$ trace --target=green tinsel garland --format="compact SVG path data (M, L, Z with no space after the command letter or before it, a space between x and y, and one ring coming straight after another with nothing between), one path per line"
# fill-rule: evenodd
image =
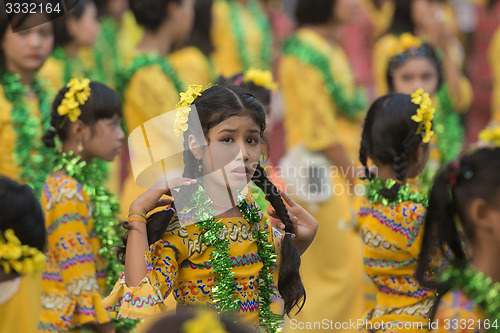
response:
M27 88L21 83L19 75L1 71L0 74L0 84L3 86L5 98L13 103L11 114L13 126L17 139L15 143L13 155L16 164L20 169L19 179L33 187L38 196L41 192L46 178L50 172L50 164L48 160L51 156L51 150L46 147L42 144L40 139L45 131L49 129L50 125L50 95L36 78L33 80L31 88L37 96L41 119L34 118L30 111L26 98Z
M439 278L440 282L445 284L452 289L457 289L462 290L473 303L478 306L486 312L487 317L492 325L496 322L496 327L490 327L489 332L500 333L500 283L494 281L489 277L469 266L464 269L465 265L455 264L451 264L447 269Z
M92 203L92 217L96 233L102 245L98 252L107 264L107 288L110 292L123 271L123 265L119 263L112 249L122 245L121 241L117 233L119 207L119 203L117 197L109 192L104 185L106 178L106 173L105 168L101 165L105 162L94 159L91 163L87 163L81 160L81 156L76 156L71 152L67 154L63 152L57 159L53 171L65 170L66 174L81 183L84 189L88 194Z
M429 191L432 185L435 175L442 170L443 167L458 157L462 149L464 134L464 130L460 121L460 117L454 110L451 102L449 89L447 85L443 84L441 88L437 93L437 97L439 101L439 109L436 110L433 122L433 130L437 137L437 148L441 156L439 164L436 168L431 168L429 164L424 170L420 178L422 185L423 191Z
M239 301L236 291L236 282L232 269L233 265L229 253L229 239L220 238L224 225L214 217L213 205L202 186L199 186L192 199L189 211L194 211L203 232L202 239L207 248L212 248L209 264L216 275L215 285L212 289L214 302L219 312L235 312L239 307ZM275 295L274 284L271 272L271 267L276 261L276 255L273 245L268 240L268 231L260 227L260 216L257 208L251 209L245 200L240 197L238 206L245 220L249 222L251 230L255 230L254 236L258 244L258 253L262 260L263 266L259 274L259 312L260 324L269 333L281 332L283 328L279 325L283 322L283 316L275 314L271 311L272 296Z
M246 7L252 15L256 22L262 34L260 58L258 62L263 68L258 69L270 70L271 66L272 34L268 18L262 11L260 3L255 0L250 0ZM250 51L247 47L245 39L245 33L242 24L242 18L239 7L242 5L232 0L224 0L228 5L230 13L230 19L232 30L235 36L237 47L244 72L255 66L254 61L251 61L248 56Z
M366 186L365 197L371 202L375 204L383 204L384 206L397 205L401 203L410 201L416 203L421 204L427 207L428 203L428 197L425 195L413 189L410 184L401 185L399 189L396 197L394 200L390 200L384 197L380 192L385 189L389 189L396 184L396 180L392 179L375 178L370 180Z
M336 82L331 72L330 63L336 61L329 58L311 44L304 41L300 40L296 33L284 41L282 48L283 54L295 57L299 60L318 69L325 81L325 90L331 95L341 114L350 119L357 119L365 110L367 103L365 91L358 87L353 98L347 97L342 86Z
M96 80L100 82L105 82L108 84L115 85L117 80L117 76L122 66L121 59L119 55L117 42L118 34L118 26L114 19L110 17L106 17L101 22L99 34L96 44L93 50L94 59L97 75Z
M69 59L64 49L60 47L56 47L52 53L52 57L62 62L64 66L63 71L63 85L69 82L75 75L75 68L81 69L84 77L87 77L92 79L100 75L93 73L86 69L82 61L78 56L73 59Z

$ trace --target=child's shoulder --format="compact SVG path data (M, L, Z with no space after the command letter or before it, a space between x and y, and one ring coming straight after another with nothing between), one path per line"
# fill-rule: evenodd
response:
M454 319L461 320L474 320L473 324L477 323L475 321L487 319L483 310L478 306L460 289L453 289L443 295L438 305L438 309L436 314L436 318L439 322L439 325L445 325L445 321Z
M45 182L43 192L43 196L46 202L51 202L55 197L59 201L62 199L67 199L71 200L76 199L83 201L87 196L87 194L83 188L82 184L75 179L63 173L55 172L50 175Z
M426 206L422 203L411 201L405 201L398 203L392 203L386 205L382 203L373 202L365 197L362 201L360 208L360 212L380 212L383 214L393 214L399 215L406 216L411 213L416 214L425 214L426 210Z

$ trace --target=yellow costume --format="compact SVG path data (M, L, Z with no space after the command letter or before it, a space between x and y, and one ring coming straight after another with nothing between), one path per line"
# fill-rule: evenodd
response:
M0 85L0 142L2 143L0 146L0 174L5 175L12 179L19 181L19 177L20 168L15 163L13 154L15 143L17 139L12 123L11 112L13 105L10 101L5 98L3 87ZM38 100L28 98L27 103L29 107L31 117L35 119L40 119L40 113L38 105ZM41 136L37 138L33 138L33 140L41 140Z
M301 272L308 300L300 313L292 318L302 322L317 322L326 318L334 322L348 322L361 316L364 310L363 301L362 279L363 275L361 245L359 238L354 230L345 228L345 220L350 218L351 203L346 190L346 181L338 171L338 177L332 177L334 182L333 187L345 189L334 195L326 202L320 204L311 212L319 223L319 231L314 241L302 258ZM285 105L285 130L287 151L303 143L310 151L320 151L336 145L343 145L351 161L357 161L361 131L360 121L350 120L342 115L333 97L325 89L325 80L318 69L292 55L284 54L280 66L280 77ZM295 33L299 40L313 46L329 59L331 74L344 90L346 95L352 97L355 92L354 76L344 51L338 45L332 46L311 30L301 29ZM308 208L308 203L298 202ZM346 172L354 172L354 163L352 169Z
M500 28L496 30L496 31L490 43L488 54L489 61L491 68L493 86L492 95L492 99L491 120L496 123L500 125L500 61L498 60L498 56L500 53Z
M95 79L97 75L95 71L95 66L90 49L83 49L79 50L78 55L73 59L69 59L63 48L57 47L59 48L54 49L53 53L45 62L39 72L40 78L48 81L50 87L57 93L71 78L75 77L80 78L87 77L91 79Z
M110 295L102 303L113 317L124 318L145 318L157 313L166 311L165 300L171 292L175 298L178 307L189 305L214 305L212 291L215 276L208 265L213 249L207 249L201 238L203 233L199 224L190 224L182 225L175 214L167 230L162 239L151 245L145 255L148 273L141 283L136 287L126 286L123 274ZM233 264L232 270L237 284L236 288L240 307L238 311L244 320L254 325L259 323L259 295L258 291L259 273L263 265L258 252L257 241L254 237L255 228L242 217L236 218L223 218L217 221L225 225L221 235L226 235L229 242L229 254ZM272 243L279 258L281 239L281 234L273 228L265 215L260 214L260 228L267 229L268 241ZM255 202L249 197L244 197L250 208L255 207Z
M214 83L217 79L215 71L209 58L201 52L201 50L193 46L189 46L181 49L170 54L169 58L176 72L179 73L181 79L188 84L196 84L206 86L210 83Z
M41 287L41 274L33 276L24 276L11 280L0 283L0 332L14 332L33 333L37 332L38 321L41 309L40 295Z
M253 67L261 69L270 69L272 60L270 54L272 46L271 43L271 34L268 21L265 15L259 7L258 1L254 0L249 0L247 5L244 5L235 0L215 0L213 6L213 20L211 33L211 37L215 50L213 53L212 58L221 75L227 77L243 72Z
M138 55L133 62L131 76L128 81L123 83L124 87L123 112L124 122L129 133L142 124L155 117L174 110L179 98L179 93L184 89L183 84L177 76L176 72L173 68L169 76L163 71L161 65L152 63L141 63L139 59L143 59L149 55ZM126 219L130 205L139 195L143 193L146 189L140 187L136 184L129 165L127 165L129 171L120 200L122 209L121 218ZM168 135L174 135L172 131L162 131L162 135L168 140ZM165 59L167 67L171 65L167 58Z
M488 332L488 330L484 328L486 316L483 310L470 299L467 296L462 290L455 289L448 292L441 298L436 315L434 319L436 327L432 332L441 333L459 332L463 333L476 332ZM488 324L493 325L493 320ZM496 325L500 325L498 321Z
M368 322L366 328L372 328L375 323L419 323L425 328L424 332L428 330L428 317L433 304L434 292L419 285L415 277L416 266L421 247L426 209L423 204L407 201L394 205L386 206L380 203L373 203L365 198L358 213L358 223L361 235L365 243L364 258L365 271L378 289L376 307L368 312L365 318ZM411 329L398 329L393 327L394 332L415 332ZM440 260L435 258L431 265L435 267L441 265ZM393 332L386 327L386 331L381 328L380 332Z
M101 296L104 295L107 275L105 263L99 254L101 244L96 234L91 216L91 205L89 196L76 180L66 175L51 175L47 180L42 196L42 206L45 212L48 237L48 243L46 267L42 277L42 310L39 327L41 332L58 332L81 329L83 325L107 323L111 320L109 315L101 304Z

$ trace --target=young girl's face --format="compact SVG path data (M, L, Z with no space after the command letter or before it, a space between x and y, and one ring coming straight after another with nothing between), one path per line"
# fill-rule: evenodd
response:
M395 93L411 94L420 88L421 88L432 96L436 93L438 86L439 79L437 70L434 64L427 58L412 58L405 61L406 62L392 72L393 85Z
M1 46L4 53L7 70L16 73L28 71L34 71L40 68L52 51L54 40L53 24L49 22L28 29L14 33L9 25L7 29ZM30 20L30 17L25 20Z
M205 177L209 181L225 188L230 188L236 190L240 190L244 188L252 178L258 163L261 152L261 144L260 127L254 122L252 118L245 116L233 116L218 124L211 129L208 134L208 146L204 148L202 159L203 173L205 175L213 173L211 177ZM212 173L220 170L224 172Z
M73 37L73 41L80 46L87 47L91 47L94 45L98 35L99 28L99 24L97 14L97 9L95 5L91 0L85 6L84 12L80 18L73 17L69 18L67 23L68 33Z
M113 118L107 119L100 119L92 126L84 126L83 135L84 159L89 160L92 158L98 158L105 161L113 161L114 159L119 153L125 137L120 124L121 117L116 114Z

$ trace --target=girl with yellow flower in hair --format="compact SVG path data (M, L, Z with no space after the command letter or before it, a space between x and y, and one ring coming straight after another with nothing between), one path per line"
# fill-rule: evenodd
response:
M427 201L426 195L412 189L407 179L416 177L422 172L429 158L429 142L433 135L432 123L434 111L429 95L420 89L410 96L402 94L391 94L380 97L371 106L366 117L363 131L359 156L365 168L365 178L367 182L364 199L358 213L358 223L361 236L365 244L364 255L365 270L377 289L376 305L362 318L366 321L362 328L370 332L403 332L428 331L429 312L434 302L434 291L418 284L415 277L417 262L421 248ZM430 263L431 268L439 268L442 264L440 259L436 257Z
M460 117L460 112L466 111L471 102L472 92L470 85L467 79L458 72L458 77L449 74L450 69L448 64L441 61L438 51L429 44L410 34L406 33L401 35L391 51L386 74L386 81L391 92L403 93L408 94L419 88L428 93L433 100L436 110L434 121L434 127L436 134L432 139L430 161L421 176L421 183L426 189L430 186L434 174L445 165L458 156L462 149L464 137L464 130ZM463 105L455 104L453 97L456 92L460 94L463 101L468 102ZM450 84L450 80L455 83Z
M41 285L41 275L45 262L44 250L46 242L46 235L43 212L39 202L34 193L27 185L21 185L6 177L0 177L0 208L2 212L0 219L0 332L20 332L33 333L37 332L38 319L41 309L40 299Z
M112 161L118 154L123 143L124 134L121 128L121 103L116 93L105 85L85 79L74 78L55 96L51 116L51 128L42 138L48 148L57 148L58 156L52 172L46 180L43 190L41 203L45 214L48 244L46 265L42 277L42 310L38 327L40 332L77 332L81 330L89 330L93 332L114 332L110 317L101 304L101 299L110 289L109 281L116 279L121 268L111 250L113 246L117 246L121 243L115 232L119 208L118 201L104 186L106 172L102 165L106 161Z

